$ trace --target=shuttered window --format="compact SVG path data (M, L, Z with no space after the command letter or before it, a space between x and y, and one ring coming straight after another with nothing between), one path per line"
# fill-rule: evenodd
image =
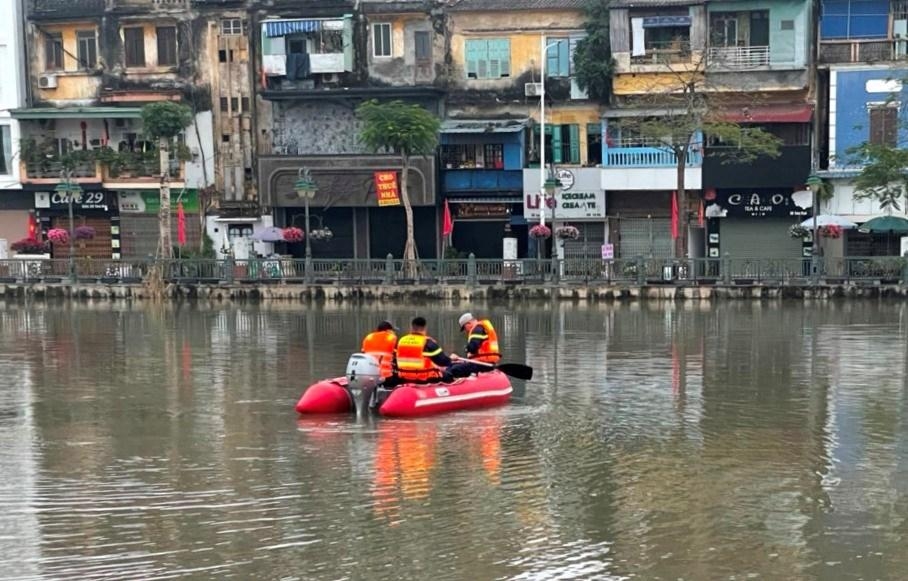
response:
M570 41L566 38L546 38L547 47L546 56L546 77L566 77L570 75Z
M466 41L465 49L467 77L475 79L496 79L510 76L510 39L475 39Z
M144 41L144 31L142 27L123 28L125 65L128 67L142 67L146 66Z
M166 26L164 27L157 27L156 31L157 39L158 61L158 66L175 66L178 64L177 43L177 29L173 26Z
M415 55L416 61L422 63L430 62L432 60L431 39L429 32L425 31L417 31L414 33Z
M581 146L580 141L580 125L546 125L545 151L547 163L579 164L581 162L580 155ZM535 138L538 142L538 125L535 129Z

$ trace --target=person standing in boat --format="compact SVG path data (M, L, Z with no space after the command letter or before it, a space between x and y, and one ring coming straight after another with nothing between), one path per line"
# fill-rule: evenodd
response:
M417 317L412 320L410 333L398 339L395 355L396 376L385 382L386 387L388 384L417 383L424 384L450 381L452 377L448 370L454 363L434 339L427 335L427 323L425 318Z
M458 319L458 324L467 337L466 354L466 360L456 356L452 357L456 363L449 369L451 376L457 378L490 371L494 369L493 365L498 363L501 357L497 333L489 319L477 319L470 313L465 313Z
M385 379L389 377L393 374L393 364L394 352L398 339L392 323L388 321L382 321L373 332L369 333L364 339L362 343L362 352L373 357L379 362L381 378Z

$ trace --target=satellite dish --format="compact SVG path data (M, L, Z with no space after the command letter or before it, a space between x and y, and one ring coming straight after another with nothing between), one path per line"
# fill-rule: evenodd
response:
M809 190L802 190L793 193L791 197L793 202L801 209L807 209L813 207L813 193Z

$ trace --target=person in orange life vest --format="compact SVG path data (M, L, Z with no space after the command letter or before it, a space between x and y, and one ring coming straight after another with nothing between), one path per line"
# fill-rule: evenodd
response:
M398 338L391 322L386 321L382 321L373 332L369 333L364 339L362 343L362 352L374 357L379 361L380 367L380 373L382 378L389 378L393 373L393 364L394 352Z
M449 371L453 377L466 377L472 374L493 371L493 367L476 363L479 362L497 364L501 358L497 334L491 322L487 319L478 320L471 313L465 313L459 319L458 323L467 337L468 342L466 348L467 360L463 361L460 357L455 358L456 363Z
M427 321L422 317L417 317L412 320L410 333L401 337L398 341L395 353L396 377L391 379L394 384L407 383L436 383L442 381L450 381L451 377L447 370L453 363L451 359L443 350L436 341L427 335Z

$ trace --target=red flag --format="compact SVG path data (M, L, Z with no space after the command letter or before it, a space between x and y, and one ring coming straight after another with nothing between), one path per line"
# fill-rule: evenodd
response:
M703 201L701 200L698 207L698 220L700 228L704 227L705 221L705 211L704 207L705 205Z
M453 222L448 202L449 201L445 200L444 209L443 226L442 231L443 237L447 237L451 235L453 231Z
M671 231L673 240L679 238L679 213L677 201L676 192L672 192L671 207Z
M34 213L30 212L28 215L27 234L27 238L39 240L41 236L40 235L40 230Z
M186 228L185 215L182 202L178 202L177 213L177 237L178 243L181 247L186 244Z

